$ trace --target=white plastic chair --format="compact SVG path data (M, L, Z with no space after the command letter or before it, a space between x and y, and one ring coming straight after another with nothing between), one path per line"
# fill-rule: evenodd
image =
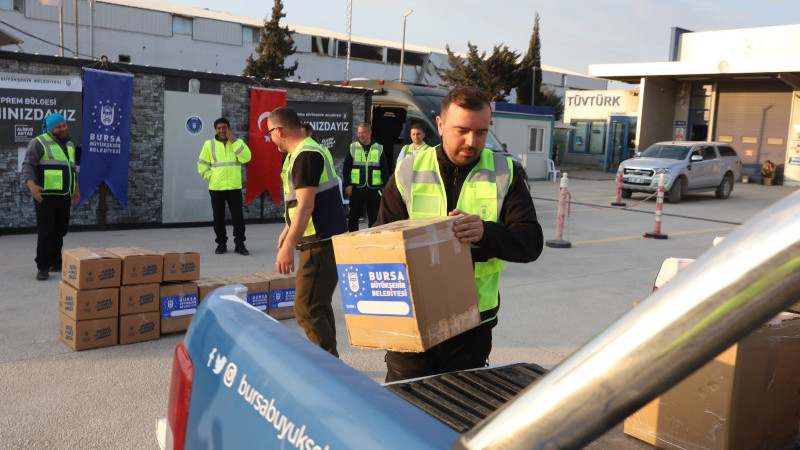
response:
M547 159L547 176L546 180L550 178L552 173L552 180L554 183L558 181L557 180L561 171L555 168L555 165L553 160L551 159Z

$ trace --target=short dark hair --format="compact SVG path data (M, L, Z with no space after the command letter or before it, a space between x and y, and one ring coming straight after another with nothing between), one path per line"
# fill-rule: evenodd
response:
M409 131L414 129L418 129L422 131L424 134L425 130L425 127L422 122L416 121L414 122L412 122L409 128Z
M487 107L492 108L489 99L484 92L476 88L469 86L459 86L449 91L443 99L441 107L441 116L444 117L450 105L454 104L459 107L473 111L480 111Z
M221 123L222 123L226 124L230 129L230 123L227 118L222 117L220 118L219 118L214 121L214 127L215 129L217 125Z
M289 129L298 129L302 128L301 122L295 110L287 106L281 106L272 111L269 117L270 121L273 126L280 126Z

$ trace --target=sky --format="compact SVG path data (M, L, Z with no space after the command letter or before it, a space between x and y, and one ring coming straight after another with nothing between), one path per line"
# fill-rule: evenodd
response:
M694 31L702 31L796 24L800 23L800 0L572 0L568 1L536 0L352 0L352 35L398 42L402 41L403 23L402 16L411 8L414 12L406 18L406 43L440 49L448 45L456 52L467 52L467 41L489 54L495 45L505 45L521 54L527 52L536 13L540 14L540 33L542 64L587 74L589 64L599 64L664 61L668 59L671 27L678 27ZM320 28L342 33L347 33L348 0L283 0L285 17L282 21L288 24ZM192 6L254 18L271 17L273 0L161 0L170 3Z

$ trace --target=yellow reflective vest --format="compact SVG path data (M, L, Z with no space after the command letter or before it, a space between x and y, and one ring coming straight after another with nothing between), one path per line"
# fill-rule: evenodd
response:
M446 195L437 160L436 147L430 147L401 161L395 171L395 178L399 192L406 206L410 219L446 216L448 212ZM504 199L512 182L513 167L511 159L484 148L476 166L471 169L464 182L457 203L457 208L465 213L479 215L482 221L498 222ZM505 269L501 259L491 258L485 262L474 262L474 275L482 323L496 318L499 308L499 287L500 273Z
M48 133L44 133L36 138L45 150L39 162L39 169L42 173L43 190L40 195L73 195L75 186L75 150L71 141L66 142L66 155L61 145Z
M383 152L383 146L375 141L366 151L358 140L350 145L350 152L353 162L350 174L350 182L353 186L358 188L365 187L376 189L381 188L383 184L381 168L381 160Z
M210 140L205 141L197 163L198 172L202 178L209 181L209 190L217 191L238 189L242 188L241 166L251 160L251 152L247 145L240 139L232 143L228 141L224 144L215 137Z

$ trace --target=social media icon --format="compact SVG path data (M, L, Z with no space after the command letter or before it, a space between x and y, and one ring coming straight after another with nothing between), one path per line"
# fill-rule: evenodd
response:
M224 374L223 383L228 387L232 386L236 377L237 372L238 368L233 362L229 362L227 366Z
M216 358L216 359L213 371L214 374L219 374L223 369L227 361L226 357L220 354L218 354Z

